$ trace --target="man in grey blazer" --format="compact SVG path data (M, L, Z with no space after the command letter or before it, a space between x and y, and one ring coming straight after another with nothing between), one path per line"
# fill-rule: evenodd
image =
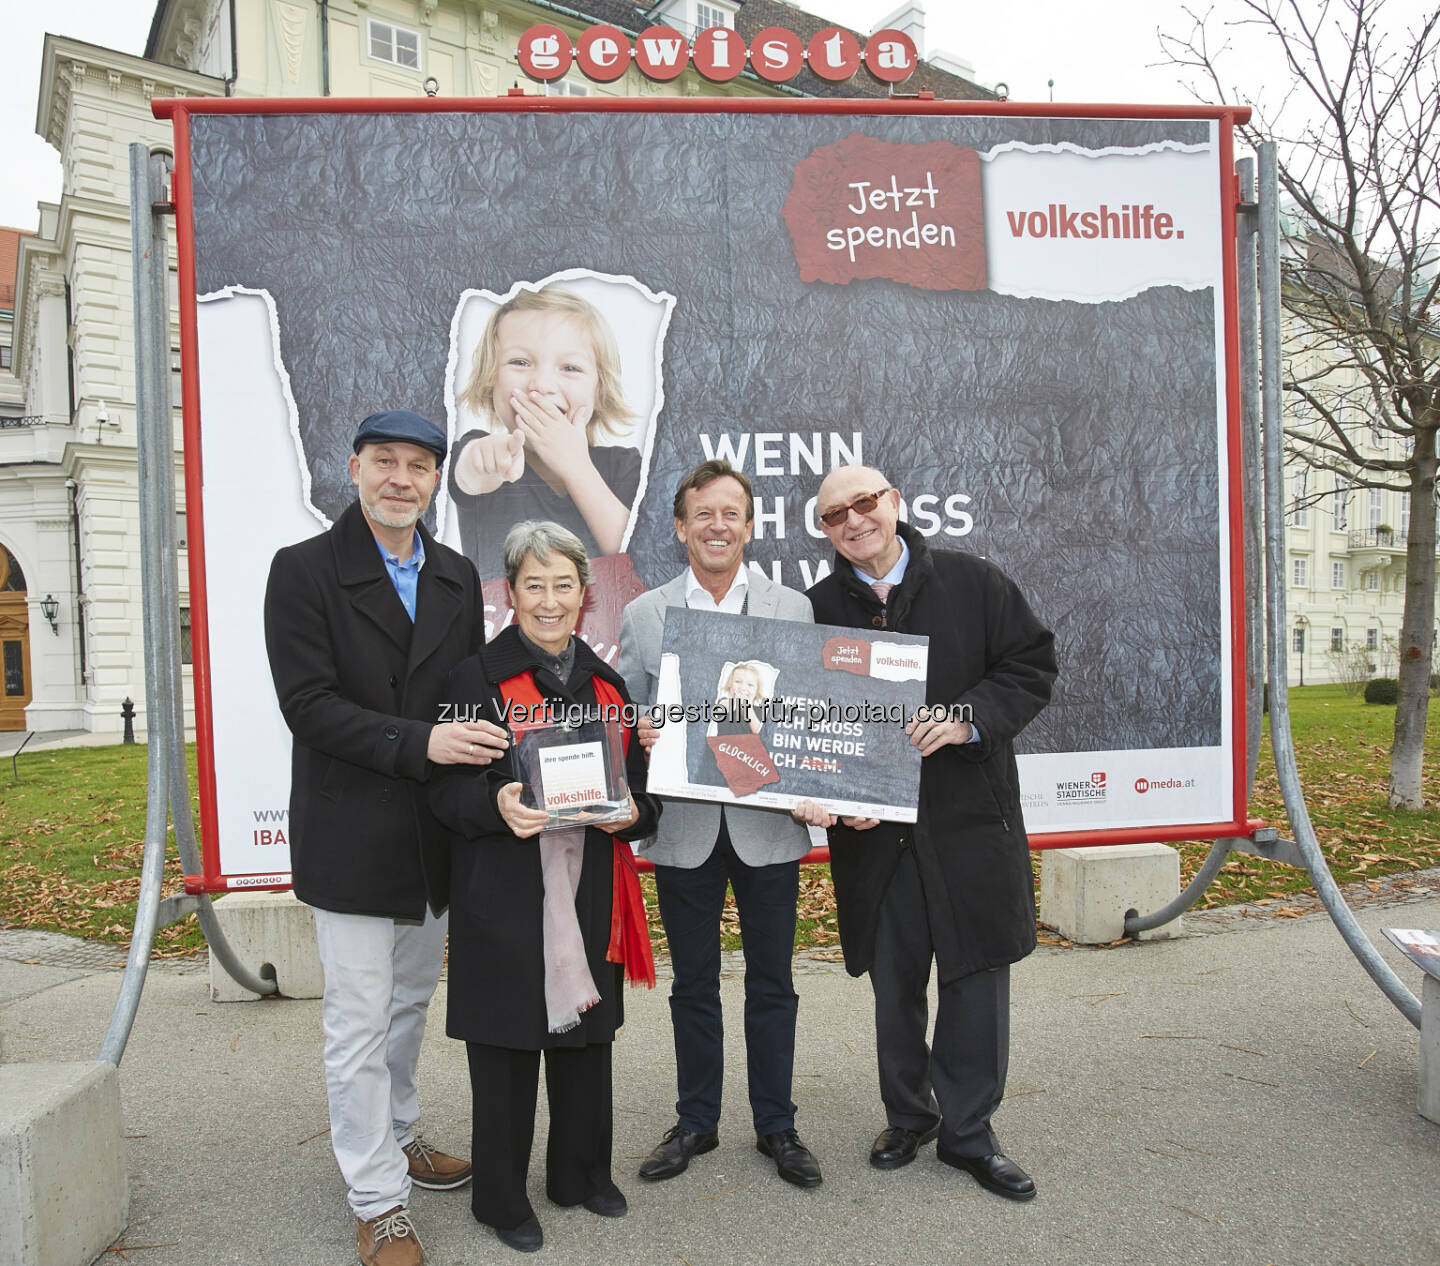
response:
M671 1003L678 1081L677 1121L638 1170L642 1178L659 1180L683 1173L693 1156L716 1148L724 1063L722 1014L719 990L721 916L727 884L734 890L745 957L745 1024L749 1093L758 1150L774 1159L782 1179L809 1188L822 1182L818 1163L796 1134L791 1092L797 1000L791 976L799 861L810 848L805 822L825 823L826 814L808 801L792 813L666 798L658 834L641 846L641 855L654 862L659 906L674 966ZM753 530L754 501L749 479L721 459L697 465L678 485L674 502L675 529L691 561L685 573L629 603L623 614L618 666L635 704L646 708L656 702L666 610L675 606L805 622L813 621L809 599L744 567L744 551ZM655 743L655 729L643 719L638 732L647 749Z

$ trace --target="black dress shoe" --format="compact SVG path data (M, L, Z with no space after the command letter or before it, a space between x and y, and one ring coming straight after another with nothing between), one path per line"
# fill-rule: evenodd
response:
M763 1154L774 1159L779 1175L786 1181L798 1186L809 1188L819 1185L823 1179L816 1159L800 1140L795 1128L785 1130L757 1137L756 1148Z
M896 1169L913 1161L920 1147L938 1136L939 1127L938 1123L921 1133L903 1126L891 1126L881 1132L872 1145L869 1160L873 1167L884 1170Z
M543 1234L542 1229L536 1217L533 1216L512 1229L493 1228L501 1242L512 1248L522 1252L534 1252L540 1250L543 1244Z
M714 1149L719 1145L716 1132L690 1132L677 1124L670 1129L638 1169L641 1179L654 1180L667 1179L685 1171L692 1157Z
M610 1218L624 1217L628 1210L626 1197L613 1182L606 1187L594 1193L582 1202L585 1209L599 1216Z
M942 1146L936 1148L939 1159L947 1164L970 1173L982 1187L1004 1197L1019 1201L1026 1201L1036 1197L1035 1183L1020 1167L999 1152L980 1157L967 1157L950 1152Z

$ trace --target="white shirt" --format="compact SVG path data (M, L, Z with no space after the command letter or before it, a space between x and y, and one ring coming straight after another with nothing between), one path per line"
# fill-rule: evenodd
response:
M742 614L748 590L747 568L743 561L727 592L718 603L695 575L693 567L687 568L685 584L685 598L687 608L695 610L718 611L735 614Z

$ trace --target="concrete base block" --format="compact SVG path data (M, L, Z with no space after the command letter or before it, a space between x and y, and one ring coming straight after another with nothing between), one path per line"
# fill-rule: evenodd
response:
M1180 865L1178 851L1158 842L1125 845L1046 850L1042 860L1040 920L1069 940L1084 944L1105 944L1123 938L1125 916L1132 911L1144 915L1155 912L1179 895ZM1178 936L1182 927L1180 919L1138 935L1140 939L1160 939Z
M1440 980L1427 974L1423 980L1418 1109L1421 1116L1440 1125Z
M128 1218L128 1191L124 1160L123 1131L118 1070L106 1062L41 1064L11 1064L0 1067L0 1266L90 1266L124 1231Z
M265 963L273 966L280 993L289 998L320 998L324 991L324 976L317 948L313 910L288 892L238 892L228 894L213 903L217 919L239 961L257 974ZM226 973L212 954L210 958L210 989L215 1002L254 1001L259 996L239 985Z

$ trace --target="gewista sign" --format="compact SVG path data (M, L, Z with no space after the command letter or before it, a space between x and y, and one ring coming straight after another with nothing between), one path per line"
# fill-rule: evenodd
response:
M519 38L516 55L520 67L529 77L544 82L561 79L574 65L587 79L608 83L621 77L632 63L648 78L661 82L675 79L690 65L713 83L735 79L747 66L758 76L772 83L788 82L806 67L826 81L837 82L853 77L862 64L873 77L885 83L898 83L911 76L919 62L916 47L908 35L892 28L874 32L862 46L855 34L838 27L824 27L806 43L795 33L779 26L762 29L748 43L734 30L719 25L699 32L691 43L673 26L649 26L632 40L617 26L592 24L575 39L553 24L535 24Z

